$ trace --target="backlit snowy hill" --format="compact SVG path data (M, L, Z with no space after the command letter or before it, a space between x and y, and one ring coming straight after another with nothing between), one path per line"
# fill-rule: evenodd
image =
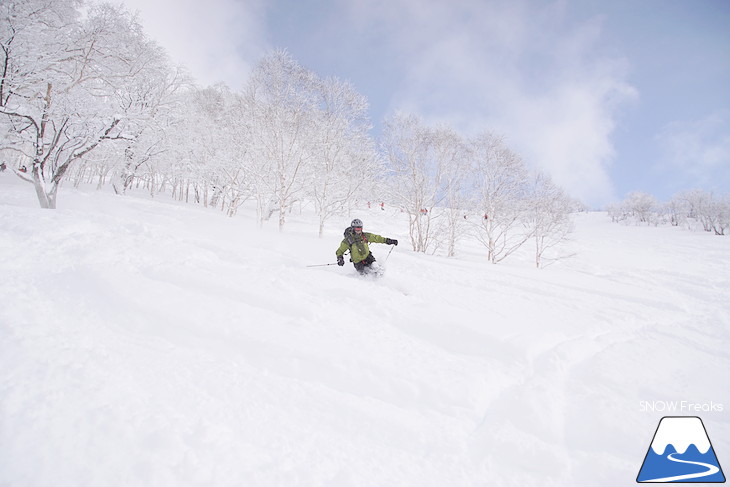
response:
M463 243L456 259L411 253L405 220L398 212L365 209L330 222L324 239L318 239L316 218L307 211L294 214L281 234L273 221L261 230L246 210L231 219L214 210L141 195L118 197L103 191L61 189L58 211L39 209L31 186L4 172L0 179L0 487L141 486L632 486L660 418L665 415L701 416L721 465L730 465L730 238L672 228L631 227L614 224L602 213L576 215L576 230L566 250L577 255L538 271L527 256L489 265L479 244ZM305 267L332 262L344 228L353 216L363 219L367 230L402 242L387 259L387 274L378 281L359 278L351 266ZM701 409L646 412L642 401L688 401ZM383 263L391 247L372 244L376 257ZM709 403L722 405L723 411L702 411Z

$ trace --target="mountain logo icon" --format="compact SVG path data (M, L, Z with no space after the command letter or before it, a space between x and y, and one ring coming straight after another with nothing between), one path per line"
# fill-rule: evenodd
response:
M726 480L701 418L693 416L669 416L661 418L636 480L639 483L664 483L675 482L724 483Z

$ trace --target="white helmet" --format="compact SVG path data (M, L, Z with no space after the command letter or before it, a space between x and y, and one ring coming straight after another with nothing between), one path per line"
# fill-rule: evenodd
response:
M358 227L362 228L363 226L363 222L359 219L355 218L357 219L352 220L351 225L351 227Z

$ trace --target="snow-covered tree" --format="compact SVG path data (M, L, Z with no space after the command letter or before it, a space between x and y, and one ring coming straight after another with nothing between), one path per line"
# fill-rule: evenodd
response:
M546 262L554 262L558 257L547 259L546 252L563 243L574 227L570 217L574 204L564 191L554 184L548 176L542 173L538 173L533 177L530 198L530 209L526 216L525 222L533 236L535 244L535 263L538 268L546 266Z
M621 203L611 203L606 206L606 211L612 222L617 223L625 220L629 216Z
M249 127L252 144L249 160L257 178L259 218L263 219L271 213L272 202L279 214L279 229L285 225L285 216L295 201L302 197L309 182L305 177L309 174L307 168L318 154L316 135L318 106L320 101L321 83L315 74L300 65L285 51L277 51L262 60L255 68L245 90L244 96L250 123Z
M678 226L686 221L687 215L685 202L675 196L663 205L663 212L668 222L673 226Z
M325 223L331 216L347 209L358 192L369 189L362 187L371 185L379 168L378 161L373 142L368 133L371 127L367 111L368 107L367 100L361 94L357 93L351 84L334 78L328 78L321 82L321 100L316 131L317 145L317 154L310 167L312 183L307 192L308 196L313 200L319 219L319 236L323 235Z
M632 219L636 222L645 222L651 224L669 223L673 226L684 224L691 230L699 228L707 232L713 232L717 235L724 235L730 226L730 198L727 194L719 196L700 188L676 193L667 203L659 204L653 196L639 192L634 192L628 195L621 203L610 205L608 209L613 221Z
M482 214L474 225L476 229L476 238L488 249L488 259L495 264L501 261L519 249L531 237L531 232L525 230L522 221L529 208L528 202L529 188L529 174L523 161L519 156L509 149L501 138L487 132L476 137L470 142L472 163L472 174L476 178L473 207Z
M655 197L649 194L642 192L636 191L628 194L621 205L626 213L637 223L657 224L657 215L659 204Z
M432 128L425 126L420 118L412 115L397 114L386 121L384 130L383 147L387 159L390 197L397 206L408 215L411 244L415 251L426 252L434 249L438 241L434 224L436 218L442 216L441 208L449 196L449 182L452 190L456 189L456 167L463 160L464 146L459 136L446 127Z
M466 234L467 224L465 217L468 204L469 180L469 153L468 148L463 138L449 127L440 127L432 130L433 150L436 154L436 159L442 163L441 187L439 190L444 197L440 208L431 208L421 218L426 220L430 223L435 222L436 228L434 239L440 244L444 243L448 257L454 256L456 251L456 244Z
M176 116L189 94L193 92L189 76L179 69L166 62L166 55L161 51L155 53L151 49L149 53L157 58L149 61L154 63L147 71L145 77L138 80L125 95L127 111L141 116L131 116L125 132L126 136L123 144L118 144L123 150L123 162L116 172L116 178L113 184L115 191L122 195L132 184L138 171L159 161L161 157L170 147L169 135L175 130L175 125L180 121Z
M427 154L429 142L427 132L421 120L415 116L398 113L385 121L382 141L383 151L386 157L388 172L388 185L391 189L389 195L391 200L398 208L407 213L409 220L409 232L413 251L425 251L422 235L419 235L417 226L420 213L426 203L427 196L423 193L429 192L431 188L427 186L430 179Z
M714 212L716 216L713 222L713 229L716 235L725 235L728 230L730 230L730 196L725 195L721 198L717 199L713 206Z
M699 189L695 189L679 193L672 198L683 211L691 229L691 222L699 222L703 230L709 232L714 230L716 234L722 235L727 227L722 222L726 216L727 195L724 197L718 197L710 192Z
M80 2L70 0L5 0L0 5L0 62L4 67L0 84L0 116L4 117L5 134L3 145L22 154L16 174L34 184L40 205L44 208L55 208L58 189L68 169L98 147L102 142L128 138L127 129L134 133L135 121L148 116L151 107L139 101L139 87L164 59L158 47L146 37L136 19L124 9L106 4L92 4L80 15Z
M174 179L178 198L187 200L192 190L194 201L218 207L232 217L242 202L250 195L246 170L242 164L248 148L246 131L241 129L246 125L241 120L246 117L241 107L241 96L233 92L224 84L217 85L184 93L184 108L175 114L176 121L170 133L169 166L170 177Z

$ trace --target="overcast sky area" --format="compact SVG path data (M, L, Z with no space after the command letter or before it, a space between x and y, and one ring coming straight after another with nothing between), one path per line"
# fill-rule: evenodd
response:
M487 130L503 135L511 148L522 155L530 167L542 169L570 193L593 207L620 200L630 191L645 191L664 201L680 190L699 188L728 194L730 179L730 0L715 0L249 0L123 0L130 9L139 11L146 32L168 50L173 60L186 66L203 86L222 81L237 91L243 86L253 66L272 49L287 49L295 60L319 75L347 79L369 100L376 138L383 119L397 110L418 115L429 123L446 123L466 136Z

